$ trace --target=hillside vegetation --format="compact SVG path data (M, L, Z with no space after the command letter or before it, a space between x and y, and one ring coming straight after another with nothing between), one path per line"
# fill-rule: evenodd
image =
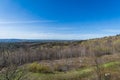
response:
M0 45L0 80L120 80L120 37L118 34L117 36L113 36L101 38L87 40L75 41L60 41L54 42L56 41L50 42L19 42L5 43L1 42Z

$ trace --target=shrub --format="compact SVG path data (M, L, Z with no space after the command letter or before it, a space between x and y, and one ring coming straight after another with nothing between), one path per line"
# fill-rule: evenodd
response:
M61 72L65 72L69 70L69 66L67 65L63 65L65 64L61 65L56 65L55 70Z
M37 63L39 62L35 62L31 64L30 64L28 69L29 69L30 72L41 73L53 73L54 70L49 66L43 64Z

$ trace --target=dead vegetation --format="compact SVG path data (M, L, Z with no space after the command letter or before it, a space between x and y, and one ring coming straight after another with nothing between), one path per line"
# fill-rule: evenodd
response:
M100 80L106 79L111 80L107 78L106 75L113 78L114 74L118 75L117 71L111 72L105 72L108 70L105 68L101 67L101 65L111 62L118 61L120 60L120 36L114 36L112 37L107 37L99 39L95 39L82 41L62 42L57 42L35 43L0 43L0 67L1 71L5 73L6 79L7 80L12 80L6 78L10 77L12 73L16 72L15 74L17 77L19 73L17 73L18 69L19 66L27 64L30 64L28 70L33 73L50 73L54 74L57 72L63 72L67 74L67 72L74 70L77 70L92 67L94 68L94 71L90 69L87 70L91 72L92 71L95 75L95 80ZM14 65L16 65L15 69L9 68L10 67ZM74 73L76 74L78 78L76 80L81 78L78 74ZM90 76L90 74L87 73L83 76ZM91 79L92 80L94 80L92 77L91 75ZM113 75L111 74L107 74L109 73L113 73ZM69 78L65 80L70 80ZM73 79L71 78L71 80L75 80ZM86 78L82 79L85 80L85 79ZM60 79L63 80L65 79Z

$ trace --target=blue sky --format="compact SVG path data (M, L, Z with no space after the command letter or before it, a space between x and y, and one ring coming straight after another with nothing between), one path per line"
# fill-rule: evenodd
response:
M29 39L76 39L85 39L101 37L106 36L115 35L120 33L120 0L0 0L0 38L10 38Z

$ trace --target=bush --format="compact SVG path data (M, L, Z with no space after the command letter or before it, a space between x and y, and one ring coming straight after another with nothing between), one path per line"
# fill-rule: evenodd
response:
M56 65L55 70L61 72L65 72L69 71L70 66L68 65L63 65L65 64L61 65Z
M33 62L35 63L30 64L28 69L29 69L30 72L41 73L53 73L54 70L49 66L41 64L37 62Z

